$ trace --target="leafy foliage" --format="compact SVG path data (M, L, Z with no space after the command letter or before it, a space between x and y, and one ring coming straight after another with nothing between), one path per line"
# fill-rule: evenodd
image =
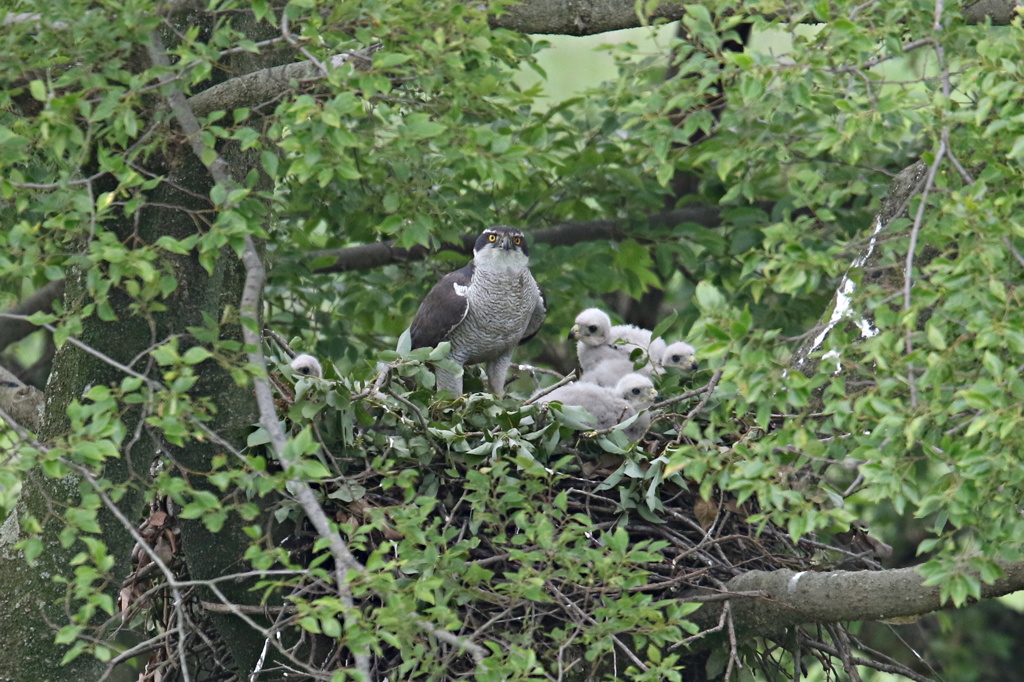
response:
M191 10L145 2L73 2L22 2L18 10L39 13L5 25L0 73L0 303L7 310L50 281L67 280L67 297L31 317L60 348L40 440L11 430L0 480L0 510L22 528L21 553L66 583L69 622L57 635L66 662L84 654L110 661L120 645L84 634L103 617L116 616L115 587L129 573L147 587L189 575L187 608L198 632L221 631L201 604L216 600L198 538L219 538L238 552L224 560L247 580L231 598L278 615L291 637L266 665L302 662L345 680L363 650L392 678L542 679L581 657L596 675L678 680L692 606L667 589L649 590L656 577L693 586L721 583L739 572L740 554L702 572L658 574L683 541L651 530L676 513L689 520L685 541L698 546L707 514L766 552L764 567L831 565L849 558L826 540L861 519L890 541L909 523L924 578L954 604L965 604L1022 554L1021 382L1021 228L1021 27L978 27L916 3L817 3L779 19L777 4L720 2L689 6L678 37L654 55L622 44L615 80L546 108L514 76L550 44L490 25L482 5L387 0L347 3L226 1ZM537 386L522 378L505 402L475 393L451 402L435 402L428 363L444 362L439 351L391 352L425 291L466 256L443 249L429 259L328 272L341 249L388 240L397 248L437 250L496 222L541 227L617 220L618 239L532 244L532 267L548 297L550 315L541 333L518 355L566 371L571 351L561 338L579 309L660 293L665 335L696 344L703 369L687 387L708 387L657 419L646 449L631 449L620 433L576 440L570 408L544 414L521 400ZM275 459L269 431L257 426L250 385L261 373L240 340L243 269L238 259L250 237L260 239L269 268L264 323L296 348L329 360L326 380L278 381L279 407L291 430L283 458ZM201 109L202 158L197 158L167 102L178 93L195 109L215 89L302 60L308 75L280 80L274 95ZM338 567L288 484L307 483L365 570L346 577L356 610L339 593ZM147 543L171 542L167 573L129 560L130 540L118 507L135 527L148 503ZM927 187L873 225L891 176L923 157ZM128 625L162 632L153 595L129 591ZM716 206L715 226L654 218L672 208ZM734 51L727 46L752 25L755 39L775 31L779 47ZM849 312L826 330L815 327L840 286ZM214 637L202 645L241 666L242 644ZM218 155L229 163L236 187L216 185L205 170ZM155 31L164 37L171 67L154 66L147 55ZM351 53L381 46L368 64Z

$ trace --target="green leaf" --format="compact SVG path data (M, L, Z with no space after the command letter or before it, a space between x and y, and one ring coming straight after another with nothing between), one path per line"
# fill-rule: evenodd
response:
M337 638L341 637L342 631L341 623L335 618L320 618L320 625L323 635L333 638Z
M665 317L657 324L652 332L652 339L663 338L665 334L675 323L678 317L677 311L673 311Z
M199 346L195 346L188 349L182 357L183 362L187 365L195 365L213 356L213 354L206 348Z
M374 64L375 68L384 69L393 67L407 62L411 60L411 55L392 52L377 55L374 59Z
M55 637L54 642L58 644L70 644L75 641L84 629L81 625L68 625L63 626Z
M403 135L410 140L419 140L426 139L438 136L448 128L445 125L431 120L427 114L415 113L405 117L403 129Z
M945 350L947 346L943 335L937 324L929 323L926 326L927 339L932 347L938 350Z
M719 290L710 283L702 281L696 286L696 301L699 308L705 312L714 312L726 307L725 299Z
M31 81L29 84L30 92L31 96L36 100L42 102L46 102L48 98L45 84L40 80L36 79Z
M270 437L268 432L262 427L260 427L248 435L246 443L249 448L270 443Z
M403 331L399 338L396 348L396 352L400 355L407 355L411 349L411 330L407 328L407 329Z
M30 566L35 566L37 558L42 554L43 548L43 544L41 539L37 537L31 537L23 540L16 545L23 552L25 560Z

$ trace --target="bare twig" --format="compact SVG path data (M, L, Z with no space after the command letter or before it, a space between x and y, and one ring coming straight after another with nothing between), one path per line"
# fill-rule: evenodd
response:
M767 593L763 591L751 591L743 592L737 591L735 592L723 592L715 594L693 594L685 597L680 601L698 603L704 603L724 601L739 598L749 598L760 599L767 598Z
M860 72L866 70L890 60L904 57L908 53L921 47L932 44L932 38L923 38L903 44L899 53L885 55L862 62L855 65L835 68L824 68L823 70L827 72L836 74Z
M102 352L80 341L74 337L70 336L66 338L66 342L71 344L111 366L129 375L142 380L148 385L153 388L160 388L161 384L155 381L119 362ZM15 315L8 313L0 313L0 318L15 319L27 319L27 316ZM57 329L52 325L44 323L38 326L54 333Z
M266 275L254 241L250 235L245 235L242 259L246 273L240 305L243 339L248 348L248 360L260 370L253 378L254 391L262 425L269 435L271 449L286 471L297 463L287 455L285 434L274 404L259 332L259 307ZM347 575L349 571L364 572L363 566L353 557L339 534L331 528L329 521L308 483L294 477L286 483L286 487L300 505L319 535L327 541L328 549L335 561L336 587L345 609L344 617L347 626L353 627L356 610ZM203 161L215 182L228 190L235 186L228 163L216 153L207 161L208 150L202 139L199 123L180 89L168 86L166 97L177 121L197 157ZM156 31L150 33L150 43L147 48L151 60L156 66L170 67L160 35ZM353 651L357 668L365 681L370 679L370 662L368 653Z
M927 174L919 204L910 233L904 267L903 310L909 313L911 306L911 295L913 279L913 267L918 237L922 226L929 193L934 185L934 180L941 164L947 153L949 136L948 129L944 128L941 134L938 149ZM948 70L945 65L943 48L937 39L929 38L937 57L942 78L944 96L948 99L951 92ZM908 364L908 379L911 409L917 406L917 390L914 364ZM908 356L913 352L912 327L906 320L907 327L905 333L905 352ZM941 24L942 0L936 0L935 11L935 29L937 33Z
M953 151L949 138L950 133L948 127L942 130L942 138L946 143L947 150L946 152L947 158L951 161L965 183L970 184L974 184L974 178L963 166Z
M661 409L679 402L707 393L713 389L713 385L710 382L704 386L687 391L679 395L675 396L654 404L651 408L653 410Z
M264 328L263 333L276 343L287 354L289 358L294 359L298 354L288 343L281 334L269 328Z
M722 375L728 358L728 354L723 358L722 363L712 376L707 385L703 389L704 396L687 414L680 423L676 426L677 434L676 443L680 443L683 436L684 428L699 412L706 405Z
M1018 263L1024 268L1024 257L1014 245L1009 237L1004 237L1004 243L1010 251L1013 256Z
M862 682L856 666L853 660L849 639L843 627L830 624L825 627L830 634L835 644L844 667L851 682Z
M732 601L726 601L723 606L723 616L725 614L729 645L729 651L727 667L723 679L727 682L731 679L731 675L734 665L738 668L742 669L742 663L739 657L737 640L736 636L734 620L732 614Z
M280 28L283 38L293 47L309 60L309 62L315 66L317 70L323 78L327 78L329 74L326 66L312 55L305 47L301 45L291 33L289 29L289 20L287 10L280 13Z
M272 606L266 604L260 605L227 604L203 601L201 599L198 604L205 610L216 613L233 613L237 612L258 615L268 616L272 614L291 613L295 613L297 609L294 605Z
M489 655L488 651L482 647L474 643L468 638L459 636L445 630L441 630L429 622L421 618L416 612L410 614L415 620L417 627L439 640L443 641L455 647L459 650L466 649L470 654L478 665Z
M550 386L546 387L529 398L528 400L524 401L524 405L528 405L549 394L558 388L559 388L570 383L576 379L575 369L560 380Z
M867 659L854 656L850 656L849 660L852 664L866 667L881 671L899 675L907 678L916 682L934 682L934 678L923 676L904 666L887 664L871 659ZM829 646L820 642L805 639L804 644L836 658L840 658L840 653L837 648Z
M369 387L358 393L351 396L350 400L353 402L371 396L377 395L389 378L393 368L391 364L383 363L378 364L378 373L375 378L374 383Z
M513 366L519 371L530 373L531 375L536 374L544 374L556 377L560 379L564 376L558 371L550 369L527 364L517 364Z

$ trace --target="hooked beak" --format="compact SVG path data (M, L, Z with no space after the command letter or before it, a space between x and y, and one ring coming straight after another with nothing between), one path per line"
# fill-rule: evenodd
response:
M500 248L506 251L512 249L512 241L510 237L504 236L501 240L500 244Z
M567 338L571 340L578 339L580 334L580 326L577 324L571 328Z
M698 368L698 363L695 359L691 361L690 367L692 371L696 371Z

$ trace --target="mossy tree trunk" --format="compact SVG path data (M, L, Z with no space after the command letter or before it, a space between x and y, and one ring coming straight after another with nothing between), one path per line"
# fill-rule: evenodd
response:
M45 413L39 435L42 443L59 446L75 430L66 410L95 386L117 386L128 376L123 366L160 383L166 379L147 351L175 337L181 353L198 343L191 330L219 324L219 339L242 343L238 311L246 270L232 248L224 247L208 273L195 251L184 254L165 252L157 267L176 281L175 289L154 309L115 286L106 293L114 317L85 315L75 339L85 346L64 342L55 356L46 391ZM43 680L78 682L100 678L107 666L86 653L64 667L61 663L69 645L54 643L55 631L70 621L77 608L72 559L84 549L81 539L64 546L59 539L66 526L64 511L82 505L83 497L94 494L94 486L76 474L54 479L36 471L29 476L17 511L6 520L0 538L0 597L6 606L3 625L7 646L0 648L0 681ZM178 130L165 122L161 131L167 142L144 162L147 171L163 179L150 191L135 214L108 219L103 225L123 246L152 245L165 236L179 241L204 232L214 220L210 195L214 180ZM193 488L221 494L205 479L213 457L229 449L210 439L194 440L175 448L145 421L154 414L148 406L120 405L125 431L119 458L107 460L100 480L116 501L119 511L136 525L149 515L144 492L151 480L151 467L158 458L169 461ZM200 378L188 394L210 398L216 407L206 427L231 446L240 450L259 417L250 385L237 383L228 371L211 358L195 368ZM202 580L239 570L241 557L249 543L238 521L213 534L200 520L181 520L182 548L192 578ZM101 507L96 515L101 537L114 563L106 576L104 592L115 604L121 582L130 572L134 540L125 525L109 508ZM250 669L264 644L255 631L234 617L213 615L212 620L241 671ZM75 313L95 302L97 273L78 267L67 272L64 308ZM44 551L32 567L13 546L24 537L18 525L34 519L40 524ZM234 176L244 178L259 158L228 144L221 154L234 166ZM275 52L272 57L233 59L233 69L255 70L290 58ZM237 582L220 586L229 599L242 605L259 598L248 592L248 585ZM93 193L117 191L117 181L107 174L97 182ZM247 22L243 28L258 40L267 34L267 26ZM151 114L155 120L166 103L153 97ZM90 620L93 626L108 618L102 611ZM107 633L121 622L116 614L107 625ZM116 154L117 150L95 150L94 154ZM148 62L139 61L138 70L148 68Z
M68 596L74 589L61 583L72 578L70 560L84 548L78 540L65 548L59 540L64 508L82 505L82 496L93 493L92 486L75 474L56 480L37 473L23 495L19 518L37 518L43 525L44 551L35 567L29 567L5 544L5 555L14 559L0 563L0 597L7 606L8 645L0 650L1 680L97 680L105 666L86 654L65 668L59 665L68 647L53 643L53 627L68 622ZM204 319L220 320L238 307L245 268L230 249L223 250L209 274L194 254L169 255L164 267L177 279L177 286L164 303L165 311L144 313L124 291L113 290L109 297L117 319L106 321L95 315L84 318L78 339L92 349L159 382L161 369L146 358L146 350L173 337L179 337L182 351L196 343L188 330L205 325ZM147 206L115 227L119 237L150 244L166 234L180 240L196 232L195 212L209 210L208 196L212 185L208 172L185 145L172 146L156 166L168 177L147 199ZM149 478L151 465L157 458L166 457L193 474L189 483L198 488L209 487L201 473L209 471L211 458L225 449L208 440L175 449L144 423L144 408L126 407L122 417L127 431L120 458L106 462L103 478L119 491L118 507L134 523L145 518L144 484ZM72 428L66 408L95 385L117 385L127 375L119 368L77 346L65 342L56 355L48 387L42 439L57 444ZM210 359L198 370L201 378L191 393L213 397L217 410L208 428L239 448L258 416L250 387L236 383L229 374ZM240 557L248 542L237 523L214 535L198 520L183 523L183 543L192 576L199 579L223 575ZM115 600L120 581L130 570L129 559L134 542L127 529L107 508L98 512L101 535L114 562L105 591ZM249 628L236 628L234 619L224 619L220 633L234 654L260 651ZM65 305L72 310L82 309L92 298L86 285L89 273L78 270L68 273ZM237 322L221 327L221 338L240 338ZM228 592L238 604L247 601L242 585Z

